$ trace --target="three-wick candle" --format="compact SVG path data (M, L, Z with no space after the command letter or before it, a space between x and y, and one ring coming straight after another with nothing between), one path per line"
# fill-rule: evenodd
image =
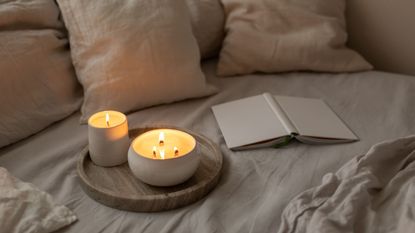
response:
M137 178L148 184L158 186L172 186L183 182L190 178L195 172L199 164L199 155L197 147L197 143L194 137L187 133L176 129L155 129L144 133L138 136L131 144L128 154L128 162L131 170Z
M91 116L88 121L89 152L92 160L96 165L107 167L119 165L127 161L129 142L127 117L123 113L109 110L98 112Z

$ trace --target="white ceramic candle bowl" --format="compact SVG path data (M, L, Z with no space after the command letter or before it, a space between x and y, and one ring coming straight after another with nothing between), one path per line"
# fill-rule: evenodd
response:
M119 165L127 161L127 155L129 146L128 125L126 116L123 113L114 111L102 111L91 116L88 121L89 152L92 160L96 165L107 167Z
M194 137L185 132L173 129L157 129L143 133L133 140L130 146L128 154L128 163L132 172L137 178L146 183L155 186L171 186L179 184L189 179L195 172L199 166L200 158L197 143ZM162 143L160 143L160 132L163 132L164 137ZM164 153L159 152L164 151Z

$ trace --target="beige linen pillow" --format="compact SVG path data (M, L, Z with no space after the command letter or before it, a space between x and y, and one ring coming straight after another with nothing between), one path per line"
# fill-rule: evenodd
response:
M76 79L71 62L69 52L67 48L68 43L63 34L54 29L39 30L5 31L0 32L0 91L1 95L0 102L0 147L7 145L28 136L69 115L80 107L82 99L82 91Z
M111 109L126 112L158 104L167 103L184 99L205 96L213 93L215 89L211 85L207 85L199 63L200 57L196 42L192 34L187 7L183 1L160 0L108 0L104 1L92 0L58 0L69 34L72 58L79 80L84 88L84 102L81 110L83 115L80 121L84 122L95 112L106 109Z
M10 144L39 131L56 121L66 117L78 109L82 101L82 90L76 79L71 60L66 37L61 31L65 31L63 23L59 20L59 8L53 0L0 0L0 133L0 147Z
M37 29L47 29L45 28L63 29L63 25L61 21L58 20L59 14L59 9L54 1L55 0L0 0L0 30Z
M344 13L345 13L345 0L277 0L221 0L225 8L226 20L225 30L226 35L222 48L218 65L218 75L232 75L252 73L257 71L266 73L302 70L307 70L329 72L348 72L366 70L373 68L368 62L356 52L345 46L347 37Z
M39 30L7 31L0 32L0 91L1 95L0 102L0 147L12 143L39 131L52 123L69 115L80 107L82 100L82 91L76 79L67 47L68 43L63 34L54 29Z
M225 17L223 8L219 0L186 0L190 12L191 24L193 33L198 43L200 52L202 58L208 58L217 55L220 49L224 36L224 29Z

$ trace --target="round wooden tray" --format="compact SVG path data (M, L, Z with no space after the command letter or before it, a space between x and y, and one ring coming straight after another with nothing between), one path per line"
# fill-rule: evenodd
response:
M94 164L89 155L88 147L84 148L79 157L77 168L83 190L93 199L107 206L123 210L142 212L152 212L168 210L181 207L192 203L200 199L213 189L218 182L222 166L223 158L221 153L217 146L209 139L203 136L187 130L178 128L195 137L200 146L201 156L200 164L196 172L190 179L183 183L172 187L157 187L145 184L136 178L130 170L127 163L113 167L101 167ZM142 128L129 131L130 138L134 139L138 135L154 128ZM156 127L159 128L168 128L179 129L174 127Z

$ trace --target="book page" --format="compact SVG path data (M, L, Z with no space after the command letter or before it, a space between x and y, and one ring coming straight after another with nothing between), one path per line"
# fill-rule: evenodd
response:
M259 95L213 106L212 109L224 137L226 143L229 148L235 148L250 144L257 143L289 135L265 99L263 95Z
M331 140L335 139L358 140L356 136L331 109L323 100L297 97L275 96L276 101L278 102L298 131L301 137L313 137L318 138L322 141L326 139Z
M279 120L283 125L287 133L292 134L298 134L298 131L292 123L288 117L285 112L279 104L275 99L274 96L269 93L264 93L263 95L265 99L266 100L276 116L277 116Z

